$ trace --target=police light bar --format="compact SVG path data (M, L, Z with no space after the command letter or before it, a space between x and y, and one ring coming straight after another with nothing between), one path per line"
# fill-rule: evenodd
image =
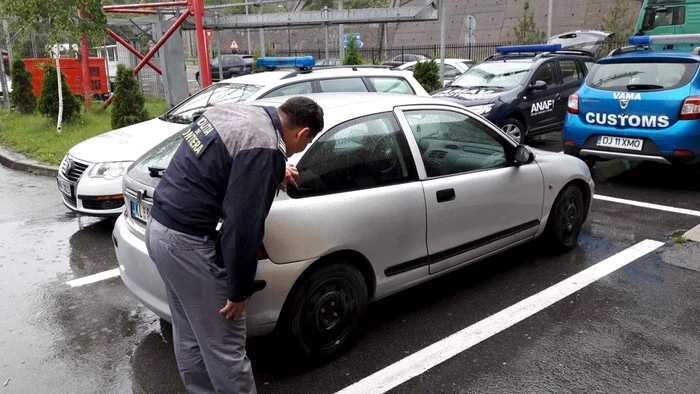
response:
M700 34L676 34L674 35L664 35L642 36L634 36L629 38L629 45L644 45L667 44L700 44Z
M315 59L311 56L304 56L300 57L272 57L258 58L256 64L258 67L271 68L283 67L287 67L310 68L315 66Z
M551 52L561 50L562 47L561 44L537 44L533 45L527 45L505 46L497 47L496 50L497 53L512 53L535 52Z

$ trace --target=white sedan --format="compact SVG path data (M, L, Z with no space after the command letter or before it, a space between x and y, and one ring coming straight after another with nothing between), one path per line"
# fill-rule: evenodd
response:
M474 61L468 59L450 58L445 58L445 83L452 81L462 74L475 65ZM417 63L416 61L412 61L404 64L398 67L398 69L412 71ZM440 60L438 59L435 61L440 65Z
M131 163L160 142L188 125L209 106L225 102L240 102L266 98L323 92L374 92L429 96L410 72L376 67L349 67L339 68L319 68L305 71L283 70L251 74L222 81L202 90L158 118L102 134L82 142L71 148L61 163L57 182L64 204L70 209L82 214L105 217L117 216L123 212L122 177Z

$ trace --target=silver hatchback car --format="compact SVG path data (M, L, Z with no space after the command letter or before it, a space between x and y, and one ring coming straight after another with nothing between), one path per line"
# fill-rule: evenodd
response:
M252 336L269 334L275 330L302 355L316 358L335 355L349 345L366 310L367 304L541 236L556 250L567 251L575 247L592 200L594 185L588 168L579 158L536 150L516 143L490 122L459 105L427 97L360 93L310 95L325 109L325 129L305 151L290 158L300 171L298 186L276 196L267 220L252 298L247 306L248 333ZM154 190L181 140L179 132L147 153L130 167L123 181L127 210L117 221L113 234L122 280L137 299L165 320L170 320L164 285L146 250L143 239ZM249 103L253 105L281 105L288 96Z

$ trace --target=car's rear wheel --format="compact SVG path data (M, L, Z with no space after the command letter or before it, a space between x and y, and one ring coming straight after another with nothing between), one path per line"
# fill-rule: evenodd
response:
M525 137L525 129L522 123L520 123L517 119L511 118L507 118L502 126L502 130L507 134L515 141L520 144L524 143Z
M368 293L364 278L358 270L351 265L340 262L325 265L308 275L290 294L280 328L286 344L290 346L295 355L309 361L316 361L337 356L347 349L354 339L359 329L360 323L365 313L368 301Z
M543 236L543 240L556 252L561 253L570 251L577 245L578 240L585 216L583 196L581 190L574 185L569 185L560 193L552 207Z

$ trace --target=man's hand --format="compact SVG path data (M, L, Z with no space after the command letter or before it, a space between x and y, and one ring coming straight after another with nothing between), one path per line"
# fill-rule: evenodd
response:
M296 181L299 177L299 173L297 168L289 163L286 169L285 178L283 182L281 183L279 188L283 191L287 192L287 185L290 184L296 187L297 185Z
M246 301L240 303L236 303L229 300L228 299L226 305L220 311L220 313L225 314L225 318L228 319L238 320L241 315L245 309Z

